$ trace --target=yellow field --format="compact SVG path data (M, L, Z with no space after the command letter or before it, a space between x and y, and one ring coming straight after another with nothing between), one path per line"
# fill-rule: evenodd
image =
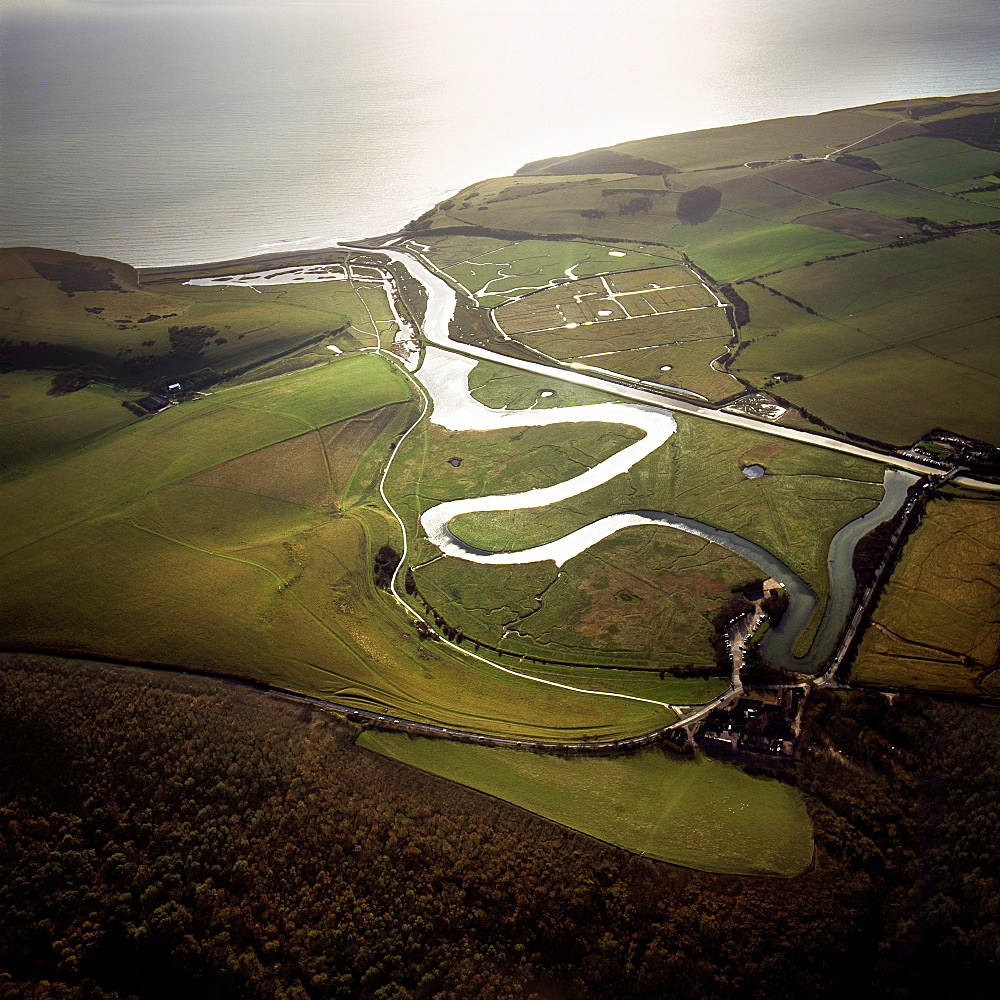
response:
M995 560L1000 543L1000 510L995 500L942 499L932 502L920 526L908 540L902 558L878 604L851 671L851 679L875 684L972 695L983 690L982 680L1000 664L1000 571ZM993 677L986 693L998 694Z

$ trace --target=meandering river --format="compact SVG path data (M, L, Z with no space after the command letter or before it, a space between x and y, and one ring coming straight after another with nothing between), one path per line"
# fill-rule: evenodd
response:
M643 525L672 528L703 538L739 554L784 585L791 603L779 627L771 631L761 649L770 661L793 670L813 673L830 654L852 605L855 588L852 559L859 538L899 511L917 475L897 469L886 469L883 499L872 511L844 526L832 539L827 558L830 594L819 630L806 656L797 659L791 650L817 609L817 599L811 588L774 555L745 538L704 523L662 511L628 511L605 516L550 543L514 551L490 552L466 544L448 528L452 518L471 512L531 510L570 499L628 472L636 463L667 443L677 426L671 413L655 407L615 402L549 409L496 410L485 406L470 394L468 377L480 356L509 366L512 360L483 349L454 344L448 330L457 300L454 290L441 278L403 252L388 250L385 255L406 267L428 292L423 334L430 343L467 351L473 358L431 345L414 375L431 397L430 421L453 430L484 430L574 422L620 422L644 431L644 437L580 475L551 486L513 494L502 494L444 502L425 511L420 524L429 540L444 554L473 562L510 565L552 560L558 567L601 540L625 528ZM574 373L542 368L549 377L581 381ZM532 370L541 366L512 362Z
M571 499L627 473L636 464L668 443L678 424L666 405L715 419L721 413L653 396L659 406L621 401L555 408L499 409L488 407L472 396L468 377L481 359L576 383L620 393L621 387L595 377L510 358L452 340L449 329L458 298L452 286L418 260L397 249L383 249L378 252L404 267L425 288L427 299L422 335L429 345L413 375L431 401L425 419L453 431L481 431L571 423L613 423L636 427L644 437L584 472L560 483L512 494L497 494L437 503L423 513L419 522L428 540L444 554L475 563L510 565L549 561L559 567L607 537L632 526L665 527L691 534L738 554L783 584L791 602L782 620L763 640L760 648L769 661L792 670L813 674L830 655L851 609L855 590L852 557L859 538L900 510L917 475L900 469L885 470L883 499L874 509L844 526L833 536L828 553L829 596L818 631L806 655L796 658L792 649L812 618L819 603L812 588L772 553L736 534L696 520L657 510L622 511L597 519L550 542L520 550L488 551L467 544L450 529L451 520L462 514L491 511L530 511ZM204 279L204 283L273 284L300 281L344 280L347 274L336 266L273 269L249 274ZM725 422L756 425L762 430L810 442L816 435L761 424L730 413ZM824 440L826 446L854 452L856 447Z

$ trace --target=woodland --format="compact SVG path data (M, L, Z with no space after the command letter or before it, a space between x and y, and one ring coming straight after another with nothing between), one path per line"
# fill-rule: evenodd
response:
M649 1000L670 995L710 998L991 996L998 969L996 846L1000 825L1000 791L995 756L1000 720L995 710L915 696L887 696L870 692L816 692L810 696L800 763L783 776L804 794L816 836L812 868L798 878L723 876L676 868L615 849L488 796L378 757L352 745L359 730L331 713L207 677L7 654L0 680L0 829L0 997L33 1000L236 1000L348 998L379 1000Z

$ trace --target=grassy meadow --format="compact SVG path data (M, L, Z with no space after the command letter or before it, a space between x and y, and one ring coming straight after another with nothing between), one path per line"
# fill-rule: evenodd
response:
M737 289L749 308L749 322L740 329L740 351L729 366L730 371L764 386L776 372L787 372L809 377L834 368L855 357L863 357L883 349L885 345L874 336L846 323L808 312L802 305L794 304L764 283L742 282ZM785 396L802 386L798 383L788 383L775 390Z
M945 497L932 501L919 527L908 540L899 563L875 609L850 673L851 680L886 686L956 694L1000 694L995 671L1000 660L1000 577L995 556L1000 544L1000 511L995 500Z
M137 386L163 376L175 377L208 367L220 372L252 366L319 340L350 350L374 344L371 306L386 320L387 311L363 285L357 291L348 280L252 287L194 286L163 278L142 282L134 269L116 262L56 251L21 249L0 251L0 347L18 368L55 368L108 377Z
M812 830L803 801L791 786L773 780L750 777L732 766L699 755L690 759L655 747L622 758L558 757L367 731L355 741L361 747L506 800L563 825L643 856L705 871L760 875L798 876L809 866L813 855Z
M446 621L470 637L516 656L526 656L602 666L631 665L649 672L650 697L687 704L706 702L724 687L713 680L705 691L691 686L692 682L658 677L659 670L675 668L713 672L715 667L712 618L727 604L733 590L761 576L757 567L721 547L667 527L642 526L624 529L568 561L558 572L551 562L509 566L468 563L451 557L435 560L413 571L420 593ZM594 678L604 670L581 674Z
M916 136L879 145L871 154L879 165L880 171L905 182L923 187L937 188L992 173L1000 168L1000 152L972 147L963 142L947 138Z
M452 521L452 530L468 544L491 551L515 550L549 542L600 517L621 511L641 509L661 510L702 521L743 536L778 557L816 592L822 604L828 589L826 557L830 539L840 527L874 507L882 495L882 466L774 438L754 431L725 427L677 414L677 431L659 451L642 460L628 473L582 495L524 516L524 512L487 511L460 515ZM748 480L740 470L748 464L761 464L767 471L761 479ZM493 481L487 492L501 491ZM759 572L748 564L750 577Z
M594 389L565 382L556 377L548 377L530 372L525 372L494 362L480 361L469 375L469 386L471 395L485 405L495 408L525 409L585 405L617 401L617 397Z
M0 476L4 476L31 462L53 456L72 447L78 447L100 436L120 429L139 419L121 405L127 394L105 385L93 384L80 391L59 395L51 394L53 376L51 372L11 371L0 373L0 454Z
M970 198L953 196L943 192L887 179L880 183L839 192L830 198L844 207L876 212L894 218L925 218L938 224L977 223L991 221L997 218L996 210L989 205L977 204Z

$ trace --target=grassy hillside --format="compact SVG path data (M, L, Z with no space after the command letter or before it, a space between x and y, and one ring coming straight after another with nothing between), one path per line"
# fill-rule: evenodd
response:
M382 358L362 354L256 384L221 390L43 460L2 486L9 527L0 561L0 589L5 594L0 643L4 648L51 650L205 668L254 677L345 703L463 728L544 738L611 736L657 728L677 717L660 704L585 693L596 688L578 679L579 692L498 670L424 639L374 582L376 554L402 547L394 522L377 502L376 484L392 443L418 414L406 382ZM460 470L446 463L456 443L446 441L439 465L457 481L491 469L488 449ZM610 690L651 698L641 677L617 678ZM670 694L686 704L705 694L698 682L680 683ZM606 453L625 443L617 436L604 443L599 433L590 444ZM537 476L532 458L521 463L524 476ZM510 462L503 446L493 456L500 467Z
M1000 184L999 94L914 100L632 141L607 149L528 164L514 176L472 186L408 225L411 247L431 258L484 306L496 309L499 324L511 311L543 303L559 291L536 291L562 281L565 254L621 247L619 262L607 271L639 267L635 254L682 255L721 297L733 303L740 350L729 369L751 387L770 388L796 406L847 432L895 444L912 444L935 426L1000 445L1000 419L992 403L1000 389L990 342L1000 333L1000 296L996 279L1000 209L993 188ZM611 357L609 368L628 377L669 383L715 399L726 393L722 376L708 368L710 345ZM533 334L526 343L571 364L578 353L612 355L629 333L630 348L653 344L645 327L633 337L623 326L607 345L600 335L613 332L614 323L574 331L596 342L577 352L548 334ZM783 297L785 305L767 301L761 289ZM774 375L802 377L776 386ZM500 295L528 296L509 306ZM663 341L678 340L662 322Z
M110 377L135 386L211 367L220 372L255 364L311 341L347 335L352 323L364 328L368 315L351 283L334 281L266 287L192 286L176 281L141 282L134 268L110 260L59 251L21 248L0 250L0 359L7 368L70 370L84 375Z
M52 392L53 376L51 372L13 371L0 374L0 477L5 477L27 464L53 456L66 449L79 446L105 433L117 430L135 422L138 417L122 406L123 401L136 395L94 382L82 390L69 393Z
M812 860L813 848L809 820L803 802L789 786L773 780L749 777L736 768L701 756L684 759L672 751L655 748L619 759L563 758L366 731L357 741L360 746L506 800L559 823L644 856L707 871L752 874L800 875Z

